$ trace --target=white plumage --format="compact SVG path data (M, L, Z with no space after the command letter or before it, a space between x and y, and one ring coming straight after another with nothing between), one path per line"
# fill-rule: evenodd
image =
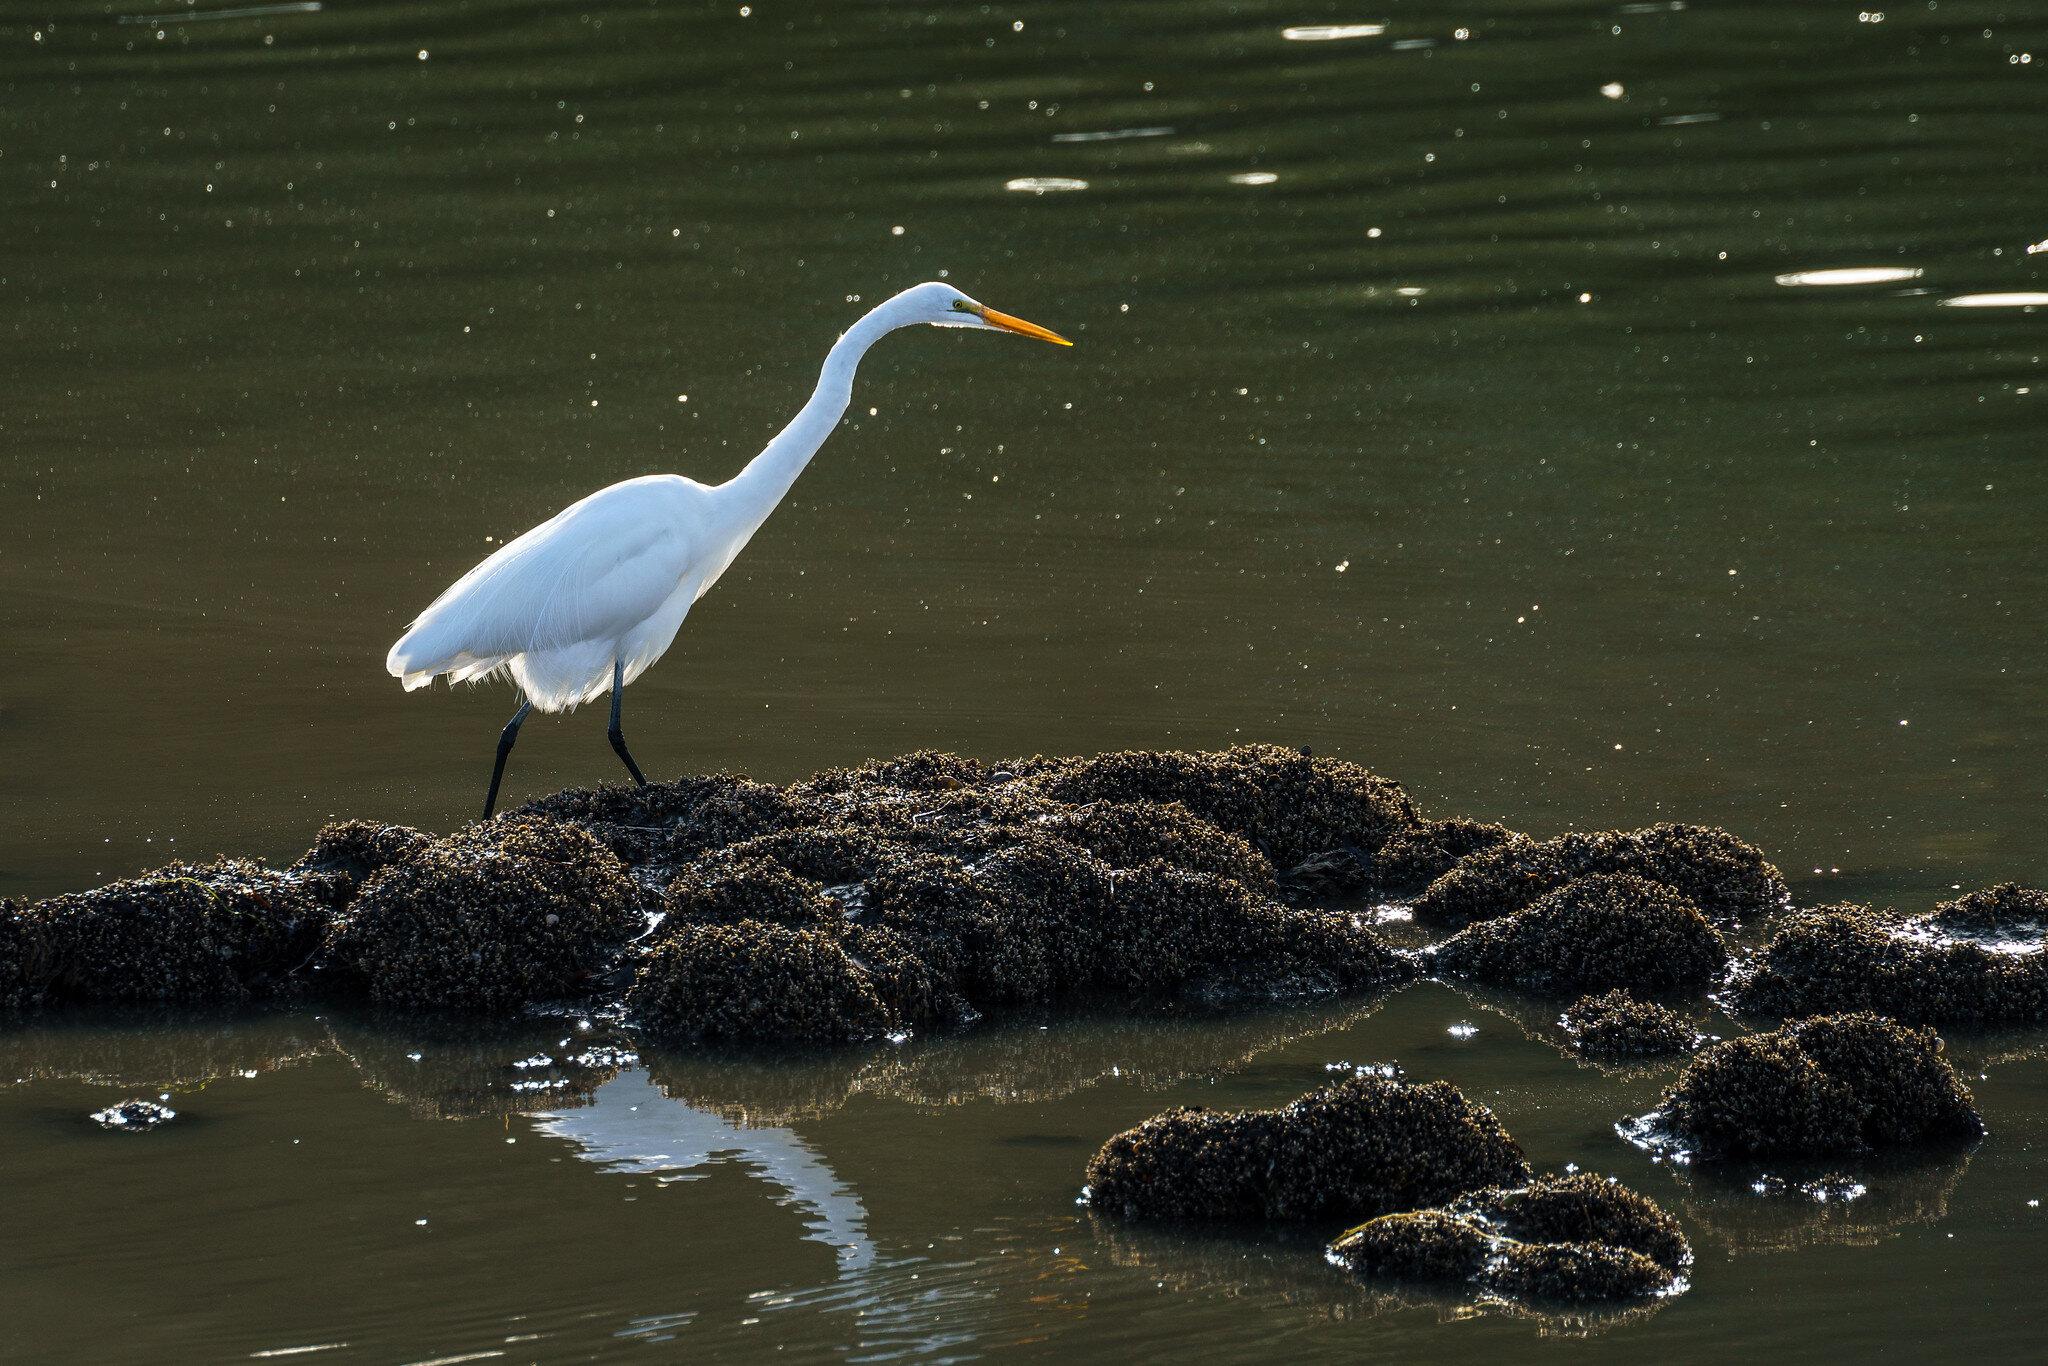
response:
M741 545L715 553L732 529L720 526L717 490L680 476L656 475L624 481L594 493L508 543L463 576L422 613L388 655L387 669L413 691L445 672L452 684L506 673L539 711L554 712L593 700L610 690L615 659L629 684L669 647L689 608L729 564Z
M722 575L836 426L850 399L854 370L868 347L891 330L918 323L1009 331L1069 345L1047 330L986 308L946 284L928 283L904 291L864 315L833 345L812 396L800 412L738 476L716 487L671 474L633 478L595 492L508 543L462 576L421 613L387 655L386 667L410 692L445 674L452 683L509 675L523 696L522 707L503 733L485 814L490 815L505 759L528 709L557 712L612 693L611 742L635 778L640 777L619 731L619 693L667 650L693 603Z

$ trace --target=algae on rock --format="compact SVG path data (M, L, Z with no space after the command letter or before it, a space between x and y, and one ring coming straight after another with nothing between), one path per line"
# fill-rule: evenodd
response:
M1309 1094L1276 1110L1225 1113L1185 1108L1170 1110L1109 1139L1088 1165L1086 1199L1096 1209L1128 1218L1188 1218L1242 1220L1298 1219L1379 1213L1440 1203L1465 1190L1525 1182L1530 1172L1519 1148L1491 1112L1469 1101L1449 1082L1412 1083L1381 1075L1361 1075Z
M1870 1013L1814 1017L1768 1033L1725 1041L1705 1049L1664 1094L1658 1113L1643 1127L1709 1156L1752 1154L1840 1154L1937 1140L1974 1138L1985 1132L1969 1093L1941 1055L1944 1043L1931 1029L1909 1027Z
M1541 896L1526 908L1470 925L1439 946L1429 960L1434 968L1458 976L1541 994L1563 995L1625 987L1640 990L1700 989L1721 977L1729 957L1720 936L1694 904L1668 886L1628 874L1597 874L1577 879Z

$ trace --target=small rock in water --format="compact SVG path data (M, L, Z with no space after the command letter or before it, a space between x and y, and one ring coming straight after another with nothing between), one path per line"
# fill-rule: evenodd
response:
M176 1117L177 1112L160 1103L141 1099L130 1099L93 1114L89 1117L105 1128L122 1131L138 1132L156 1127Z
M1598 995L1587 995L1572 1005L1560 1019L1563 1027L1580 1053L1602 1060L1663 1055L1689 1051L1699 1044L1701 1036L1680 1014L1660 1005L1635 999L1620 988Z
M1490 1111L1467 1100L1448 1082L1412 1084L1384 1075L1363 1074L1314 1092L1278 1110L1225 1113L1186 1108L1170 1110L1110 1139L1088 1164L1086 1200L1097 1209L1130 1218L1293 1219L1385 1212L1441 1202L1466 1190L1526 1182L1529 1170L1520 1149Z
M1448 1207L1389 1214L1346 1232L1328 1247L1330 1262L1358 1274L1402 1280L1468 1281L1503 1296L1585 1302L1668 1294L1681 1287L1680 1274L1692 1262L1693 1252L1675 1220L1651 1200L1592 1172L1542 1179L1520 1189L1485 1189L1469 1194Z
M1748 1154L1837 1154L1941 1140L1978 1138L1985 1130L1968 1091L1942 1056L1943 1042L1931 1029L1913 1028L1868 1013L1815 1017L1766 1033L1726 1041L1704 1050L1664 1095L1655 1125L1640 1129L1647 1136L1654 1130L1708 1156Z

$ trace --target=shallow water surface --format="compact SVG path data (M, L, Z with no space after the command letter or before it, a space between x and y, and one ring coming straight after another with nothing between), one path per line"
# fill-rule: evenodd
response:
M771 780L929 745L984 756L1275 740L1358 761L1407 784L1427 814L1494 818L1536 834L1680 818L1723 824L1764 847L1806 902L1853 896L1923 909L1958 885L2045 880L2042 419L2048 396L2048 11L2003 0L1918 0L1883 12L1809 0L982 3L50 3L0 14L0 633L0 895L40 896L219 851L288 859L330 815L450 828L474 814L511 695L501 688L403 695L380 661L411 615L491 547L607 481L660 470L723 479L797 408L836 332L896 288L933 277L1076 339L1073 351L935 330L893 337L868 358L846 425L626 703L626 733L655 776L733 767ZM1975 1084L1993 1133L1976 1152L1871 1181L1868 1212L1762 1210L1739 1179L1676 1178L1612 1136L1657 1081L1603 1078L1523 1035L1433 986L1386 1001L1226 1021L1013 1024L810 1065L643 1059L551 1117L511 1113L501 1044L291 1014L191 1025L60 1022L0 1032L6 1217L11 1360L217 1360L346 1342L313 1357L391 1362L699 1356L1254 1358L1463 1351L1519 1358L2021 1356L2040 1241L2042 1065L2017 1044ZM1541 1165L1597 1165L1682 1212L1702 1254L1687 1296L1603 1331L1380 1301L1320 1265L1317 1240L1103 1227L1071 1203L1088 1151L1165 1103L1279 1104L1344 1060L1393 1059L1489 1098ZM528 724L507 779L510 800L617 776L599 713ZM180 1119L150 1134L103 1134L83 1117L146 1084L171 1094Z
M1811 1163L1672 1170L1616 1137L1613 1121L1650 1106L1671 1068L1608 1075L1559 1054L1544 1009L1506 1013L1430 982L1391 995L1228 1017L1031 1019L812 1059L604 1053L604 1027L566 1017L501 1029L289 1014L113 1027L77 1021L8 1037L0 1063L0 1140L10 1228L0 1264L19 1312L0 1355L9 1360L221 1361L323 1346L323 1360L400 1363L496 1352L509 1361L749 1358L931 1361L1017 1355L1086 1360L1270 1360L1277 1343L1304 1360L1483 1352L1500 1361L1734 1360L1765 1346L1779 1360L2031 1358L2030 1274L2043 1244L2040 1095L2048 1076L2038 1039L1954 1043L1992 1131L1977 1147L1842 1164L1869 1192L1846 1205L1760 1196L1750 1186L1763 1171L1810 1180ZM1085 1159L1106 1136L1170 1105L1278 1105L1358 1064L1393 1058L1418 1079L1445 1077L1494 1108L1542 1170L1573 1163L1619 1177L1680 1215L1698 1256L1685 1295L1621 1311L1516 1316L1460 1298L1355 1283L1320 1258L1333 1226L1288 1230L1127 1226L1076 1205ZM145 1134L105 1132L85 1116L126 1095L163 1095L178 1117Z

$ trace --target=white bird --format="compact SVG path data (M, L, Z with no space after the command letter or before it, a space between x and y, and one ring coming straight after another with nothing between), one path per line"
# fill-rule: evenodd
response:
M622 735L620 692L668 649L690 608L716 581L761 526L838 423L848 405L857 362L883 334L914 324L1001 330L1071 346L1050 330L989 309L948 285L932 281L907 289L864 314L830 349L814 392L796 416L736 477L712 487L679 475L644 475L602 488L506 544L459 579L418 616L387 656L386 667L410 692L445 674L452 683L509 675L523 700L501 734L483 816L491 816L508 756L530 711L559 712L611 692L609 740L636 783L646 783Z

